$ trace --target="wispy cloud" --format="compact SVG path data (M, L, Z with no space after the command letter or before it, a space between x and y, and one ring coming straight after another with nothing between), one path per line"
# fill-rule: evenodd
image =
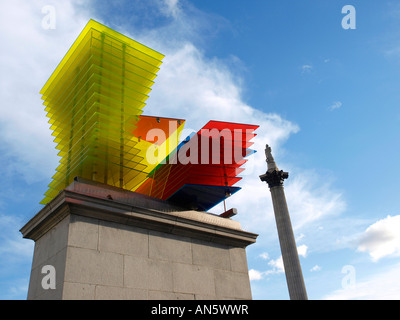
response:
M180 3L180 1L178 0L162 0L161 3L161 9L164 13L165 15L175 17L173 18L177 18L181 12Z
M12 256L15 258L19 258L23 259L27 257L31 257L33 248L33 242L24 240L18 231L23 224L21 219L17 217L0 213L0 254L3 258ZM6 262L7 259L2 259L2 262Z
M29 241L22 238L21 234L17 231L24 224L21 218L11 215L0 213L0 273L1 277L0 286L0 300L9 299L24 299L26 298L29 281L30 268L33 254L34 245L33 241Z
M335 191L329 179L325 177L325 181L322 183L322 177L313 170L303 170L294 169L291 180L288 180L285 188L286 196L290 209L292 218L292 222L294 230L300 230L306 225L328 217L339 216L346 208L346 203L341 192Z
M264 260L269 260L270 258L268 253L266 252L262 253L258 256Z
M2 103L0 105L0 148L1 156L9 160L0 170L21 176L29 183L52 175L54 171L49 170L49 168L56 168L58 161L41 101L39 91L77 35L86 23L80 12L76 11L74 5L77 1L67 1L57 2L56 8L56 30L43 29L42 21L45 17L41 10L49 1L31 1L15 0L2 2L2 9L0 13L0 30L8 30L1 35L3 50L0 66L2 73L0 81Z
M386 59L399 62L400 56L400 48L399 35L400 35L398 27L400 19L400 4L396 1L389 1L385 4L387 8L385 11L386 19L392 23L393 27L388 33L381 37L382 41L382 45L381 52Z
M249 270L250 279L255 281L264 279L265 276L276 274L280 274L285 272L283 260L282 255L280 256L276 259L270 259L268 253L263 253L259 256L264 260L268 261L267 265L271 268L265 271L260 271L253 269ZM299 256L306 258L307 256L308 247L306 245L302 245L297 247L297 251Z
M313 70L313 66L308 64L304 64L306 65L302 65L300 69L301 69L302 73L302 74L311 73Z
M335 101L337 102L333 102L328 108L329 111L333 111L341 108L343 104L343 103L339 101Z
M310 272L317 272L322 270L322 268L318 265L316 265L310 269Z

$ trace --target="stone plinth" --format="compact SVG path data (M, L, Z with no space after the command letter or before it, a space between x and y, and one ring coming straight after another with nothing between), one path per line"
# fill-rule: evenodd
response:
M119 189L79 182L75 182L62 192L23 227L21 231L24 237L35 241L35 247L28 295L28 299L227 299L251 299L251 293L245 248L256 241L257 235L242 230L238 222L203 212L187 211L157 200ZM47 275L42 273L42 267L52 265L56 273L55 289L43 289L42 280Z

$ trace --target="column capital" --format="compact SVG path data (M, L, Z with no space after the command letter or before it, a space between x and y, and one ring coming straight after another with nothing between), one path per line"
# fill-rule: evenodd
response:
M270 188L279 186L283 186L284 180L288 178L289 174L288 172L284 172L283 170L274 170L272 171L268 171L264 174L260 176L261 181L266 182Z

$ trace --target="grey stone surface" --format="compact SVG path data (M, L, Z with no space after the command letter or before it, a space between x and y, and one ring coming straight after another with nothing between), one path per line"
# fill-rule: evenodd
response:
M129 256L125 256L124 269L124 286L132 288L136 288L153 290L168 291L173 292L172 263L168 261Z
M208 295L215 295L214 270L209 267L189 264L185 264L175 263L173 266L174 288L175 292L199 294Z
M215 288L217 297L222 297L234 299L249 299L251 296L251 291L250 284L248 280L248 275L244 273L232 272L227 271L223 270L215 270Z
M68 247L67 252L65 272L65 281L69 282L80 283L104 285L115 286L123 286L123 274L124 256L117 253L105 252L89 249L73 247Z
M235 248L233 247L229 249L230 259L231 271L247 273L248 271L247 257L246 252L244 248Z
M192 244L190 238L169 234L149 230L149 258L154 259L161 260L165 260L177 262L187 263L191 264L193 259L192 258Z
M213 223L220 218L213 217L205 219L200 212L181 212L176 216L150 211L147 216L142 212L139 220L131 219L132 213L124 211L120 204L115 204L118 208L114 211L112 202L106 202L97 207L98 199L85 198L85 203L81 198L76 203L72 194L69 199L57 199L30 221L21 231L25 236L35 239L35 247L30 280L28 299L129 300L160 299L164 300L195 299L251 299L251 294L245 247L255 241L255 235L237 229L235 224L231 230L223 222ZM56 270L56 289L44 290L41 285L42 276L41 269L44 265L53 265ZM110 205L109 209L104 209L106 204ZM170 224L176 219L176 223Z
M188 294L172 292L155 291L149 290L148 295L148 299L151 300L195 300L195 295L193 294Z
M96 250L98 249L99 233L99 221L96 219L75 215L71 215L70 222L68 238L68 245L78 247Z
M78 283L64 282L62 299L65 300L93 300L95 299L95 295L96 287L99 287L97 286L92 284Z
M231 270L230 250L226 246L219 244L212 243L199 240L193 240L192 248L193 252L193 263L196 265L202 265L211 267L216 269Z
M148 257L149 251L149 236L147 230L110 222L101 221L99 227L98 250L103 252L112 252L129 255L133 255L143 257Z
M308 299L297 249L292 227L289 213L284 192L284 186L277 186L270 189L272 196L273 204L281 249L289 293L291 300L306 300Z
M95 295L95 300L148 300L148 294L147 290L122 287L99 286L96 286Z

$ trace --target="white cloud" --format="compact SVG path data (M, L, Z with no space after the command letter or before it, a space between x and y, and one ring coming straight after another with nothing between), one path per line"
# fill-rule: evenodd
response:
M87 21L75 8L76 1L53 1L56 15L56 30L47 30L42 27L42 20L46 17L42 12L43 7L50 4L49 1L34 1L14 0L12 1L2 1L2 8L0 12L0 24L2 49L0 91L2 102L0 106L0 149L2 156L7 158L8 162L1 168L2 173L22 175L28 183L49 176L53 173L58 161L40 97L39 92L43 85Z
M239 74L227 65L226 59L231 59L231 63L241 65L239 57L217 58L208 56L197 43L201 35L199 31L208 19L204 13L199 20L185 14L179 0L160 0L160 9L166 16L174 18L165 27L148 31L132 30L128 23L120 22L126 29L117 29L124 33L134 33L133 38L165 54L166 56L148 101L148 105L144 110L146 114L187 118L187 127L196 130L210 120L235 121L260 125L253 148L259 152L249 158L243 180L240 184L244 189L227 201L229 206L239 208L238 218L246 230L266 234L257 242L264 247L270 233L264 230L276 229L270 195L267 185L259 180L258 175L266 171L264 149L266 142L272 147L279 166L284 153L284 143L301 129L297 124L276 113L262 112L269 109L266 105L250 106L244 97L244 85ZM23 176L27 182L49 178L57 165L58 159L40 98L39 91L93 13L77 9L83 1L65 0L61 1L43 0L13 0L3 1L0 16L0 28L7 31L0 34L2 44L7 50L2 53L0 86L2 101L0 105L0 150L7 161L0 171L17 173ZM324 217L342 213L346 205L341 194L332 190L332 184L323 182L324 177L296 167L292 159L281 167L291 172L291 177L285 184L286 195L295 231ZM260 256L268 262L268 270L262 271L251 269L249 273L251 280L262 280L265 276L284 273L282 257L273 260L265 253ZM10 254L14 251L31 257L32 244L25 240L21 240L18 235L0 244L0 252ZM56 30L44 30L41 26L43 16L41 12L42 6L54 3L57 16ZM312 73L313 65L302 65L301 73ZM299 255L307 257L308 248L303 244L299 249ZM221 206L212 211L222 211Z
M196 131L211 119L215 120L239 122L260 125L252 148L259 151L250 157L248 162L245 166L246 170L242 173L243 179L238 185L246 188L227 200L228 206L237 208L239 213L247 213L240 218L244 226L250 228L265 220L270 220L269 215L271 206L268 187L259 180L258 176L266 171L266 167L264 151L266 143L270 144L274 149L276 155L286 140L293 134L299 132L299 127L294 123L283 118L279 114L263 112L247 104L244 100L242 82L240 76L234 74L223 61L215 57L209 58L199 48L189 41L179 41L173 44L152 33L141 37L142 43L157 43L158 49L166 55L148 101L148 107L145 112L154 115L187 118L186 127ZM247 208L246 203L248 198L252 199L253 206L250 213ZM223 207L219 206L211 210L219 214Z
M302 246L298 246L297 249L299 256L301 256L305 258L307 257L307 255L308 247L305 245L300 245Z
M296 237L296 243L300 242L304 237L305 239L305 236L302 232L300 235Z
M179 0L162 0L161 9L164 14L168 16L172 16L173 18L177 18L181 11Z
M295 169L293 173L290 177L285 186L285 192L288 205L292 220L293 228L295 231L300 229L306 225L326 217L333 216L337 216L345 210L346 204L341 193L333 190L332 184L328 179L322 180L323 178L311 170L299 170Z
M290 163L283 163L281 166L279 161L282 144L279 142L273 150L275 158L280 168L288 170L290 174L289 179L285 181L285 193L293 227L295 234L299 231L299 236L296 240L301 241L305 236L304 228L313 223L331 217L337 218L346 210L346 205L342 193L334 190L332 183L327 177L323 177L312 170L299 169ZM235 217L241 222L243 228L264 235L258 239L258 243L267 246L271 245L272 237L277 236L273 233L264 234L266 230L276 230L276 225L270 192L266 183L261 182L258 175L266 171L266 168L263 142L268 141L268 137L263 138L259 136L254 140L256 141L255 148L258 152L250 160L246 167L243 180L238 184L244 188L232 197L227 200L227 206L238 208L238 216ZM218 213L222 209L217 207L212 211ZM251 210L249 210L248 203L251 198Z
M90 15L85 11L76 10L80 1L55 2L57 22L55 30L46 30L42 28L43 15L41 9L48 1L30 1L16 0L8 2L3 8L0 23L1 30L9 30L8 34L2 34L2 43L7 49L5 56L1 61L2 74L8 76L1 78L1 90L2 102L0 109L2 113L0 134L3 156L9 160L4 172L15 172L22 175L28 182L50 177L53 173L58 161L41 101L38 93L58 63L89 19ZM243 101L240 77L235 77L223 62L216 58L206 58L201 50L188 40L196 31L189 28L184 37L174 42L162 36L163 32L149 32L139 33L136 38L147 45L157 42L157 50L167 54L145 110L147 114L183 117L188 119L187 127L197 130L211 119L216 120L234 121L260 124L262 127L258 133L262 139L257 148L267 141L272 145L277 145L282 143L299 130L297 126L276 114L268 114L249 106ZM175 15L181 10L179 1L173 0L159 1L160 7ZM178 22L174 21L167 27L168 31L182 30L182 24L189 25L195 21L183 15Z
M4 263L9 263L11 258L13 259L22 258L20 259L29 258L32 256L33 248L33 242L23 239L18 231L19 227L23 227L23 223L20 218L4 214L0 214L0 254L3 258L0 264L0 266Z
M258 256L265 260L269 260L270 258L269 259L269 254L266 252L263 253Z
M265 271L259 271L252 269L250 274L252 277L251 281L252 280L261 280L266 276L274 274L279 274L284 273L285 269L284 268L283 258L282 255L276 259L270 259L268 253L263 253L259 255L263 259L268 261L268 266L272 267L272 269L269 269ZM305 258L307 255L308 248L306 245L302 245L297 247L297 251L299 255Z
M261 280L263 278L263 274L260 272L256 270L252 269L250 269L249 272L249 277L250 281Z
M209 119L242 122L260 125L253 148L259 152L249 158L243 180L239 185L247 187L229 200L229 204L238 208L240 213L248 211L245 204L250 197L255 206L243 219L244 224L252 226L261 221L273 222L272 207L267 186L259 181L258 175L266 171L265 157L263 152L266 142L273 147L275 157L279 159L279 155L283 145L288 138L299 131L299 127L294 123L283 118L279 114L263 112L249 105L244 101L242 81L221 59L207 57L190 39L198 37L198 31L189 28L186 34L179 36L174 42L164 37L165 27L172 36L181 29L183 25L204 24L205 16L201 16L201 22L191 17L181 13L179 21L173 20L169 25L153 31L135 31L135 38L149 46L153 45L166 56L145 109L145 114L187 118L187 127L198 131ZM23 175L28 182L50 177L57 165L58 160L38 92L90 17L89 13L77 9L81 1L71 1L55 2L57 17L56 30L44 30L41 26L42 14L41 9L48 1L29 1L17 0L7 3L1 22L2 29L10 30L3 42L8 48L12 48L13 41L24 46L8 50L1 66L8 78L2 80L2 125L0 129L0 139L4 148L3 156L9 160L4 171L17 172ZM310 187L310 178L298 175L298 179L292 177L286 187L288 197L293 216L301 217L297 226L337 209L337 203L341 200L339 195L326 188ZM179 1L159 1L161 7L166 6L171 10L182 10ZM14 16L22 16L20 21L14 21ZM25 94L19 94L22 87ZM313 183L318 184L318 178Z
M367 228L359 240L358 251L364 252L368 252L373 261L377 261L384 257L400 256L400 215L394 216L389 216L376 222Z
M199 129L211 119L215 120L232 121L262 125L257 134L265 141L269 141L271 145L281 144L288 139L291 134L298 132L298 126L276 114L263 112L250 106L243 101L240 78L234 76L224 63L216 58L209 59L195 46L191 43L182 43L182 45L172 49L165 46L163 51L166 55L149 100L149 108L145 111L154 114L168 114L172 116L182 116L188 118L187 125L195 130ZM258 147L264 148L263 143L259 143Z
M283 258L281 255L278 259L271 259L267 264L273 268L272 270L268 270L264 273L267 274L273 274L284 273L284 269Z
M304 64L306 65L302 65L301 68L303 74L306 73L311 73L313 69L313 66L312 65Z
M316 265L310 269L310 272L315 272L320 271L323 269L318 265Z
M335 102L329 107L328 108L329 111L333 111L342 107L343 103L339 101L338 101L336 102Z
M192 40L201 37L198 26L207 19L203 14L200 22L182 13L180 1L160 1L160 9L174 18L169 25L152 31L130 30L126 23L121 22L130 32L136 34L133 38L165 54L165 58L145 109L146 114L172 117L187 118L187 128L197 130L211 119L256 124L260 125L253 149L259 151L249 159L240 185L244 189L227 201L229 206L238 208L240 220L245 229L262 233L266 228L275 228L275 224L270 193L266 184L259 180L258 175L266 171L264 150L266 142L271 145L279 166L284 143L300 129L298 125L276 113L262 112L268 108L262 105L254 107L245 102L242 78L221 59L210 57ZM8 78L1 78L3 102L0 106L1 116L0 141L7 153L2 155L9 160L8 167L24 176L27 182L50 177L57 165L58 160L38 92L91 16L88 12L77 10L79 1L54 2L57 14L57 30L44 30L41 26L42 16L41 9L49 1L33 1L16 0L8 2L0 21L1 30L10 30L7 35L2 35L2 43L9 48L0 66ZM320 184L324 178L297 168L285 186L286 194L295 230L328 215L341 213L345 205L340 193L334 192L329 184ZM283 272L282 257L272 261L265 257L272 269L258 273L253 269L253 278ZM304 65L301 70L308 73L313 70L312 65ZM299 254L306 256L308 247L301 245ZM291 160L284 169L291 172L294 165ZM232 63L242 63L235 56ZM212 211L221 211L221 205ZM15 16L20 16L21 20L15 21ZM247 205L251 198L251 210Z
M400 275L399 271L400 265L398 264L386 270L368 277L360 281L358 279L354 285L344 289L339 289L325 296L324 299L329 300L400 300Z

